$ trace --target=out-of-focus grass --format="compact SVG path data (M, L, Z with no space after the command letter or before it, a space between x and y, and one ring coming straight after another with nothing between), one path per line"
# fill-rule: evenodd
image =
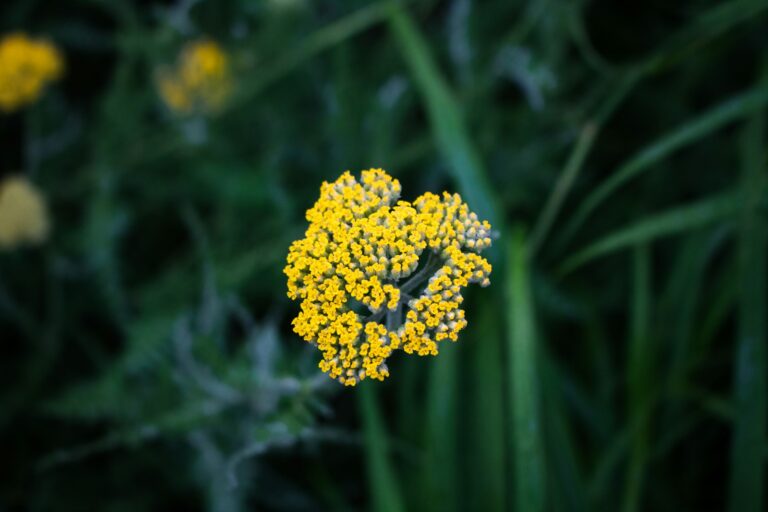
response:
M595 258L621 249L630 247L636 243L649 241L659 237L675 234L699 227L731 216L736 213L737 200L734 194L726 193L714 198L702 200L694 204L673 209L639 221L632 225L618 231L607 235L601 239L589 245L566 260L562 267L562 273L567 273Z
M383 421L375 392L371 387L371 383L364 383L358 393L365 432L366 432L366 452L369 484L372 494L372 509L380 512L391 511L396 512L405 510L396 476L390 461L388 439L389 435Z
M639 174L650 169L652 165L667 157L674 151L690 143L698 141L710 132L763 106L768 100L768 89L761 85L752 90L719 105L700 117L685 124L645 149L615 171L608 180L595 189L581 204L566 228L564 236L566 239L585 222L591 212L622 185Z
M394 36L400 47L418 88L430 120L430 127L441 155L445 158L454 178L466 201L477 214L499 228L502 221L490 185L479 156L470 138L459 107L429 53L426 42L419 33L413 21L398 4L393 2L390 6L389 16Z
M650 315L652 273L648 246L641 243L634 248L632 258L633 263L632 278L633 288L632 301L629 307L631 314L630 332L628 336L630 344L627 354L627 383L628 423L632 425L626 486L623 507L626 512L638 510L645 476L647 460L649 456L650 420L652 413L652 391L653 381L652 370L656 359L652 335L653 320Z
M766 411L768 404L766 397L766 371L768 352L766 348L766 313L767 307L766 290L766 224L764 216L758 210L766 185L766 165L764 109L760 109L744 129L742 138L741 217L738 244L738 267L740 287L738 338L734 360L734 437L731 455L731 473L729 499L729 510L757 511L762 507L765 499Z
M0 444L6 448L0 474L0 508L132 510L627 510L764 510L766 444L765 262L766 195L765 110L768 91L762 77L767 1L652 3L632 7L610 2L517 2L456 0L415 2L287 1L73 2L67 5L11 0L0 7L1 32L21 29L52 37L67 53L67 77L27 113L0 116L0 174L23 170L46 192L53 214L53 237L44 248L0 253L0 341L3 345ZM317 197L319 184L345 171L383 165L402 182L406 200L426 191L456 190L496 231L490 289L470 289L463 304L470 324L457 344L442 345L437 358L392 358L388 381L345 390L316 372L317 351L304 345L288 326L297 306L284 298L283 261L288 245L306 229L304 212ZM212 36L229 52L236 70L233 102L216 115L179 118L163 108L154 88L158 67L170 63L186 40Z
M540 372L534 312L530 288L530 278L525 238L519 227L513 233L508 243L508 274L506 278L508 337L507 349L509 382L508 391L509 430L510 434L509 443L512 447L510 458L513 462L515 509L538 512L545 510L547 490L545 462L546 458L543 437L543 424L541 415Z

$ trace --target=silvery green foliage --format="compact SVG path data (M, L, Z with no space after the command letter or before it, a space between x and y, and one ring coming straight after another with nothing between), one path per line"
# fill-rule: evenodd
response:
M530 49L518 46L505 46L498 52L494 65L496 74L512 81L518 86L525 97L530 107L534 110L541 110L546 102L546 96L556 88L557 81L555 76L545 63L537 61L536 57Z
M448 42L449 53L459 79L463 84L467 81L471 71L470 67L472 62L473 52L470 42L469 24L472 6L471 0L454 0L451 4L446 26Z
M145 326L137 331L150 337L135 336L130 339L123 356L98 378L86 381L67 390L45 405L44 412L59 418L82 422L106 421L110 428L103 437L83 440L81 445L60 449L41 460L39 468L47 470L109 450L146 443L188 443L193 449L197 477L208 492L210 509L217 511L241 511L242 497L249 487L238 482L251 482L250 465L243 462L276 448L285 449L304 439L332 439L335 435L314 427L318 413L324 413L323 393L328 381L314 370L304 371L295 362L295 354L284 354L276 323L276 315L258 323L235 295L220 295L207 279L199 305L182 312L167 321ZM165 334L152 339L160 328Z

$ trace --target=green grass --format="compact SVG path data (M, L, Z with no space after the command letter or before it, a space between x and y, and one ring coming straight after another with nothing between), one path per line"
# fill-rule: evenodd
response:
M532 303L525 237L518 227L508 244L508 274L506 278L508 333L507 345L508 365L508 410L510 414L510 443L512 447L510 457L513 462L515 498L515 510L539 512L545 509L547 492L545 462L546 458L543 439L543 424L541 414L539 374L540 374L534 311Z
M597 187L581 204L565 229L564 238L568 239L586 220L591 213L620 187L643 172L648 170L675 151L686 145L697 141L723 125L744 116L766 104L768 100L768 90L762 84L753 89L716 107L696 119L689 121L643 150L617 169L606 182Z
M650 421L653 409L652 399L653 377L653 369L656 363L655 351L652 345L652 326L654 322L650 315L652 296L651 284L652 280L651 257L648 245L639 244L632 251L632 276L633 290L632 299L629 309L631 313L630 331L628 335L629 346L627 352L627 422L632 425L626 485L623 504L623 509L627 512L631 512L642 509L642 496L647 462L649 458Z
M373 510L380 512L396 512L405 510L400 493L396 474L393 469L387 442L389 435L383 421L377 400L375 391L368 383L361 386L358 392L360 407L363 418L363 426L365 433L368 479L372 494L371 501Z
M740 289L737 340L734 361L734 387L732 400L734 407L734 429L731 452L731 471L729 501L730 510L758 511L765 507L765 492L766 410L768 403L766 396L766 356L766 291L766 257L765 218L757 212L766 183L765 123L761 115L756 115L744 129L742 140L741 217L738 246L739 276Z
M0 509L103 510L107 511L173 509L236 512L248 510L504 511L699 510L764 511L768 441L766 383L766 234L768 215L765 47L766 0L654 3L447 0L354 2L346 0L119 2L77 0L66 4L11 0L0 6L0 35L19 29L51 38L66 55L68 73L22 113L0 113L0 176L21 171L45 194L52 215L52 238L43 246L0 252L0 447ZM469 323L456 344L443 342L436 357L392 357L389 379L346 389L317 372L318 351L295 335L290 324L299 306L286 298L283 269L287 247L307 229L305 212L316 201L320 185L344 172L381 166L401 181L406 201L426 192L458 192L474 212L494 225L491 286L468 286L462 305ZM236 93L225 109L210 115L176 117L163 106L155 91L157 74L190 39L205 36L218 40L231 57Z
M737 205L737 198L732 194L722 194L717 197L701 200L694 204L676 208L651 216L603 237L577 252L562 264L561 273L566 274L596 258L630 247L636 243L652 241L657 238L676 234L704 226L713 222L732 217L736 213Z

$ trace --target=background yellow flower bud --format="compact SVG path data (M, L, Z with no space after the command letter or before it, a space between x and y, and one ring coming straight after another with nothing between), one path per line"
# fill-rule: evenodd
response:
M0 182L0 249L10 249L21 245L41 243L47 238L49 230L49 220L45 199L34 185L22 177L9 177Z
M58 50L50 42L33 39L21 33L15 33L3 37L0 41L0 110L8 112L13 111L35 101L49 83L59 78L63 70L63 60Z

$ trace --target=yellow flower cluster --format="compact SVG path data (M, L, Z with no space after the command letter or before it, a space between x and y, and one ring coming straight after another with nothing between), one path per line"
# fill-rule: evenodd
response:
M62 57L56 48L50 43L46 41L32 39L21 33L14 33L5 36L0 41L0 110L10 112L33 102L38 98L46 85L60 77L63 69Z
M40 243L46 239L49 229L49 224L46 204L41 194L32 184L22 177L10 177L0 182L0 249L11 249L23 244L34 243Z
M202 112L215 112L223 106L230 95L232 86L229 58L222 48L215 42L208 40L202 40L188 43L182 51L175 67L169 70L165 70L159 74L158 85L160 94L163 100L170 109L181 114L188 114Z
M424 194L412 202L400 200L401 184L379 168L363 171L359 182L347 171L333 183L323 182L319 199L306 215L309 225L304 238L291 244L284 272L288 279L288 297L301 302L301 310L293 322L294 331L307 341L316 345L322 353L321 369L344 384L354 385L365 377L382 380L390 374L385 361L398 348L409 354L437 355L439 342L448 339L456 342L459 333L467 324L463 310L461 290L471 282L488 286L491 264L478 253L491 245L490 225L471 212L458 194Z

